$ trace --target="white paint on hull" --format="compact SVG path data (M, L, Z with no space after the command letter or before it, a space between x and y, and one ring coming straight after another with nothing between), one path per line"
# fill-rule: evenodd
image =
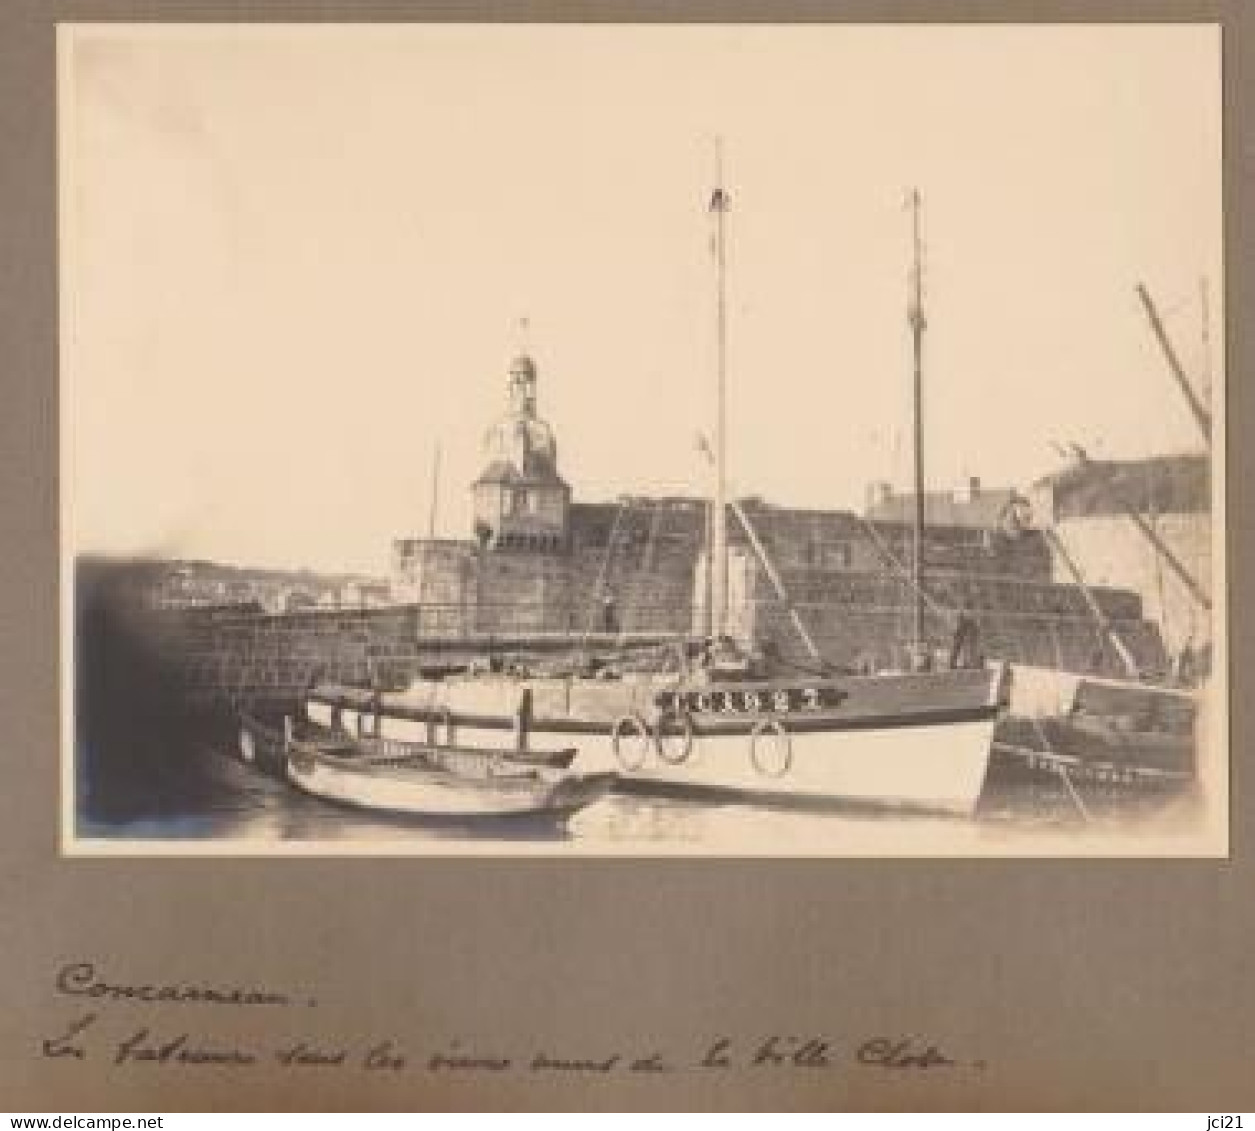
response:
M504 784L500 780L482 788L467 785L466 780L427 771L406 775L375 774L342 769L313 758L302 765L298 759L288 762L288 779L300 789L323 799L376 810L417 815L471 817L537 814L581 807L606 789L571 781L564 796L562 783L543 780L540 774L531 775L535 780Z
M333 720L333 709L329 704L313 701L305 703L306 715L311 721L325 728L331 728Z
M572 769L581 772L616 771L626 782L682 789L766 795L783 800L825 801L913 808L964 815L973 813L980 796L989 759L995 721L990 719L920 725L802 732L788 735L787 761L769 735L759 739L759 769L752 758L749 734L696 736L687 760L676 766L661 759L652 741L625 741L625 762L616 756L610 734L546 731L540 723L529 732L529 746L534 749L555 749L574 746L578 752ZM467 746L508 751L516 748L514 730L458 724L455 742ZM380 736L401 740L426 741L426 723L383 714L380 721Z

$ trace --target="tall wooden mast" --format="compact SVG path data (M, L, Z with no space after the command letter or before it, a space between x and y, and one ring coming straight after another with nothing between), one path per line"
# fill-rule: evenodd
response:
M439 488L441 457L441 443L437 441L433 456L431 479L431 493L428 518L428 540L434 540L436 531L439 496Z
M726 632L728 589L726 489L726 246L725 217L729 208L729 198L723 187L722 164L722 139L716 139L716 177L709 208L714 221L714 253L716 269L716 382L715 477L711 516L712 606L709 617L712 635L719 636Z
M923 567L923 544L925 509L925 478L924 473L922 367L923 335L927 324L923 311L922 246L920 223L921 198L918 189L913 189L910 196L912 215L913 261L908 319L912 333L913 363L914 492L915 498L911 571L912 585L915 593L913 624L913 655L921 664L924 651L924 624L925 606L922 581Z

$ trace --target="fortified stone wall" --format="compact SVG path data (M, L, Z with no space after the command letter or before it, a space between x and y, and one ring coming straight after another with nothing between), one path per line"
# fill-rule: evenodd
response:
M641 635L693 632L705 588L706 507L699 500L678 500L576 505L571 507L569 551L549 554L485 550L470 541L398 542L397 605L382 609L312 609L268 616L257 609L153 611L140 598L160 578L160 567L116 567L107 606L109 631L139 642L157 658L174 686L187 689L194 703L289 703L313 678L404 684L423 667L450 659L450 642L465 641L460 657L478 654L494 638L536 634L582 638L605 630L604 596L612 597L614 629ZM912 631L912 593L887 560L910 561L910 529L894 524L869 525L849 513L782 510L749 500L744 506L799 613L827 660L843 666L883 666L897 660ZM1120 671L1077 588L1050 583L1050 553L1037 535L1012 537L975 530L930 531L927 547L929 595L945 610L967 609L979 623L983 650L990 657L1084 671ZM729 528L734 626L748 639L773 642L785 657L807 662L810 655L735 518ZM1145 620L1138 592L1099 587L1093 595L1146 670L1160 670L1164 649L1156 628ZM953 634L953 615L928 614L929 639L942 648Z
M356 683L407 681L431 658L420 647L415 606L384 609L305 611L280 615L252 614L213 617L195 610L147 614L122 610L115 618L115 630L139 635L166 664L172 677L198 705L290 703L315 678Z
M615 623L625 631L678 632L690 630L694 570L704 535L704 513L701 505L690 500L622 506L618 504L574 504L570 516L569 553L486 551L469 542L406 540L394 544L393 600L421 605L418 622L423 633L558 631L589 632L603 627L603 597L613 600Z
M423 605L419 623L424 632L497 631L587 631L604 626L604 597L612 599L615 624L628 631L690 631L699 621L705 586L706 506L697 499L667 499L572 505L569 520L569 552L548 554L484 551L470 543L410 541L402 544L394 576L394 599ZM816 571L820 592L798 599L845 602L863 599L863 590L851 597L830 579L843 573L856 576L892 573L890 562L907 563L912 551L910 529L890 522L871 526L848 512L785 510L750 500L743 505L756 534L777 568L789 573ZM992 578L1014 585L1026 580L1048 582L1051 568L1049 550L1035 533L1013 538L976 529L930 530L924 552L931 569L960 571L983 578L971 602L999 604L1001 598L984 594ZM752 554L749 538L735 517L730 516L728 535L731 553Z
M1175 654L1188 643L1196 648L1212 640L1211 616L1126 515L1099 515L1067 518L1058 524L1057 533L1084 578L1099 585L1117 580L1139 595L1148 617L1160 625L1168 649ZM1208 513L1147 516L1162 541L1207 595L1212 589L1211 521ZM1056 566L1056 580L1069 583L1072 578L1061 561Z
M1001 578L981 579L961 574L933 574L928 578L924 638L944 653L953 639L957 611L965 609L978 626L980 651L988 658L1098 674L1125 675L1121 662L1075 588ZM782 579L795 609L824 658L841 666L876 669L903 664L914 629L914 594L908 583L890 576L813 570L783 572ZM739 626L758 642L771 641L785 658L798 663L812 662L804 639L765 577L756 572ZM1094 595L1119 636L1145 672L1164 672L1168 664L1157 627L1143 618L1138 595L1119 590L1097 590Z
M912 526L893 522L868 522L849 512L784 509L751 502L744 504L744 510L777 569L844 569L858 572L879 571L886 568L886 552L900 564L909 563L913 549ZM925 530L924 555L931 569L960 570L983 576L1011 577L1045 581L1051 578L1051 559L1048 546L1037 532L1028 531L1012 537L1000 531L959 527L930 527ZM741 545L747 541L736 520L731 521L730 545Z

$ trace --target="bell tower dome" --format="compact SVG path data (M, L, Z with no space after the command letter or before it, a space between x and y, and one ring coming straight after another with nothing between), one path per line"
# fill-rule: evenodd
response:
M528 354L524 353L517 356L511 364L509 371L509 404L512 412L534 416L536 411L536 368L533 360Z
M557 472L557 448L551 427L537 414L537 367L531 356L523 352L515 358L508 369L506 413L488 430L484 440L485 469L473 486L476 535L486 548L514 550L555 551L565 548L570 489Z

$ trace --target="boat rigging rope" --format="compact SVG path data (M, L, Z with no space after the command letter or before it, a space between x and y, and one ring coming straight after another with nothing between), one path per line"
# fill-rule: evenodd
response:
M1071 780L1066 767L1058 758L1056 753L1051 744L1039 719L1035 716L1031 716L1030 720L1034 730L1042 744L1051 764L1063 782L1070 798L1084 822L1089 823L1093 820L1088 810Z
M921 597L932 612L944 619L953 620L957 615L956 611L941 604L924 588L916 582L907 569L897 559L871 522L856 513L854 516L864 529L873 545L891 571L907 584L910 589Z
M585 647L592 632L597 613L598 606L608 574L620 525L628 508L627 498L621 498L618 504L607 540L606 549L590 598L589 611L580 643L581 648Z

